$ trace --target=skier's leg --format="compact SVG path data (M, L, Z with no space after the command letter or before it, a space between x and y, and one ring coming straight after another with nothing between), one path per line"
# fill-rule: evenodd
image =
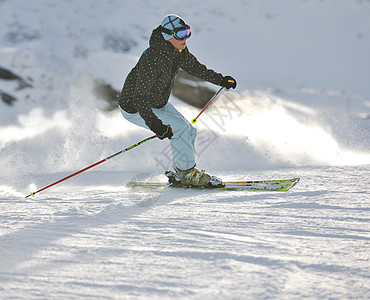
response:
M194 149L195 149L194 147L196 135L196 130L192 125L171 103L169 103L164 107L166 110L166 111L174 115L178 115L179 116L185 121L186 125L185 127L189 129L190 131L189 135L193 150Z
M222 186L222 180L215 176L211 176L203 170L198 170L195 166L195 160L194 156L195 150L194 144L196 135L196 130L170 102L163 109L172 116L176 116L180 119L176 121L168 121L172 128L174 128L178 125L179 133L177 139L173 140L175 133L175 129L174 130L174 135L170 140L171 145L172 147L174 166L176 173L171 172L166 172L166 175L170 178L175 176L175 181L180 181L181 184L186 185L205 186L209 185L216 186ZM162 116L163 120L166 118Z
M169 124L173 130L174 134L170 140L170 142L173 158L173 166L178 169L185 170L195 167L195 158L194 151L195 153L194 143L196 134L196 130L185 118L172 104L168 102L163 108L159 109L153 109L153 111L164 124Z
M146 124L145 123L145 122L139 114L140 113L129 113L125 111L119 106L120 110L121 113L124 118L130 122L141 127L145 128L150 130Z
M196 133L196 130L172 104L168 102L164 107L159 109L153 108L152 110L163 123L163 124L170 125L174 133L170 141L173 158L173 166L178 169L185 170L191 169L195 166L194 145ZM121 113L125 119L135 124L144 128L149 129L145 122L138 113L128 113L120 108Z

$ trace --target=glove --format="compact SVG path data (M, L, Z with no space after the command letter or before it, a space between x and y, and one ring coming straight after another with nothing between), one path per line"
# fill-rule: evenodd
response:
M170 138L169 139L173 136L173 131L170 125L164 125L159 119L155 119L157 120L154 120L150 128L155 134L156 132L157 137L162 140L166 138Z
M236 81L233 77L229 76L224 76L222 80L221 86L226 87L224 88L228 89L232 88L235 89L237 85Z

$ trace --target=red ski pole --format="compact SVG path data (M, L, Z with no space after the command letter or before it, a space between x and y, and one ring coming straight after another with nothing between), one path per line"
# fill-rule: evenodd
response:
M114 154L99 161L81 170L61 179L35 192L32 192L24 198L27 198L34 195L55 185L75 176L81 173L98 165L116 156L136 147L148 141L157 137L158 136L154 135L139 142Z
M199 117L211 103L221 92L224 88L225 87L221 87L208 102L200 112L196 118L192 119L192 123L194 124L198 121L197 120Z

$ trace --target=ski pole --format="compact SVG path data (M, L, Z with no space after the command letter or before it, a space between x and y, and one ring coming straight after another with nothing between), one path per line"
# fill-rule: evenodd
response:
M34 195L55 185L75 176L81 173L98 165L116 156L136 147L148 141L157 137L158 136L154 135L139 142L116 153L101 160L81 170L61 179L35 192L32 192L24 198L27 198Z
M221 92L224 88L225 87L221 87L208 102L200 112L196 118L192 119L192 123L194 124L198 121L197 120L199 117L211 103Z

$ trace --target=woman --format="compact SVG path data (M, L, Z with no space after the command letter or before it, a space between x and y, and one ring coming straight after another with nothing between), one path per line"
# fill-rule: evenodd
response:
M236 81L230 76L224 76L209 69L198 61L194 55L190 53L186 45L187 40L191 35L191 29L182 18L176 15L167 15L162 21L160 26L153 30L149 43L150 47L145 50L136 65L127 76L120 97L119 104L121 112L124 118L137 125L152 130L161 140L168 138L170 142L173 158L174 175L179 182L184 185L190 185L203 186L217 182L217 178L212 177L204 171L196 169L194 144L196 134L196 130L172 104L168 102L171 90L174 84L175 75L180 68L192 75L212 83L228 88L236 88Z

